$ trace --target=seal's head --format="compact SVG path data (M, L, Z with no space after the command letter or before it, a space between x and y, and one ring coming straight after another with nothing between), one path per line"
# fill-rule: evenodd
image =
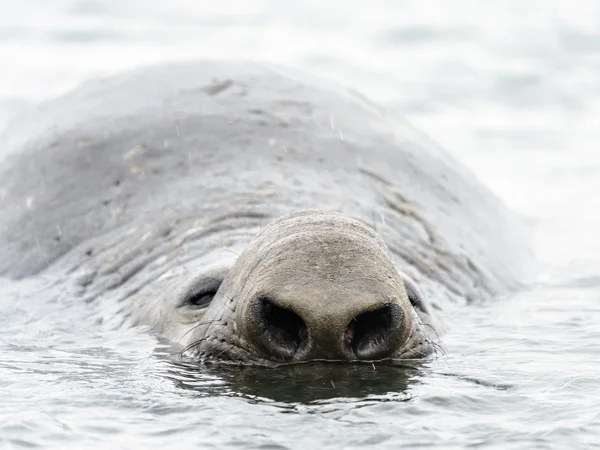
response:
M432 344L423 331L422 314L426 312L414 285L398 272L382 239L371 229L362 223L341 214L323 211L304 211L279 218L270 224L256 237L239 257L222 282L215 296L190 336L185 355L203 360L226 360L253 364L273 364L314 360L342 360L349 361L417 358L432 352Z

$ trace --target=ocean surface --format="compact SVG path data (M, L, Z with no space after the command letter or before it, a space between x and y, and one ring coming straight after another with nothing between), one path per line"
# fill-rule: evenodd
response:
M358 89L445 147L531 225L533 249L541 269L525 291L481 305L456 308L443 317L449 329L442 342L447 354L423 365L402 367L303 366L279 371L250 370L209 373L173 365L156 353L157 340L140 330L111 331L95 326L85 306L70 300L65 292L57 297L56 279L0 280L0 448L114 449L149 448L254 448L259 449L310 448L496 448L501 449L600 448L600 42L600 2L593 0L448 0L292 1L244 0L230 1L148 0L23 0L0 2L0 130L30 106L67 91L87 79L154 62L202 58L247 58L290 64Z

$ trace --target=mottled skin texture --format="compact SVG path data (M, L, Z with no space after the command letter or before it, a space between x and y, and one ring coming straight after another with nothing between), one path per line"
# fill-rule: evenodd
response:
M402 127L382 110L357 94L291 70L266 65L207 61L150 67L85 84L70 94L42 105L10 125L0 139L0 277L19 278L50 274L62 280L72 294L95 304L117 304L124 323L145 325L188 350L185 354L197 358L265 364L312 359L379 359L427 355L440 326L432 311L450 304L483 300L517 286L518 263L524 258L523 243L503 205L442 150ZM358 314L376 310L380 317L363 321L377 328L372 334L354 323ZM301 317L301 323L285 315L286 330L279 329L281 316L270 316L273 305Z

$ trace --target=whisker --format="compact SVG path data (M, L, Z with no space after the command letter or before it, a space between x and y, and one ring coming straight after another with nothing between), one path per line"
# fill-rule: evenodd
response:
M203 325L209 325L205 332L205 336L202 338L190 344L183 349L179 354L182 355L190 350L195 347L199 345L206 340L211 325L216 322L220 322L220 319L213 319L206 321L201 321L195 325L183 335L181 339L182 339L187 335L195 330L199 327ZM222 293L222 298L229 300L231 302L233 301L233 297L229 297ZM223 305L231 311L235 311L227 303L223 302ZM212 300L215 301L216 298Z
M441 355L447 355L447 352L444 347L443 347L439 344L436 342L432 341L428 342L431 344L433 348L439 352L440 352Z
M199 327L203 325L209 325L216 321L217 321L217 319L213 319L211 320L205 321L201 321L197 323L191 328L184 333L179 339L180 340L184 339L187 335L195 330Z
M234 298L233 297L229 297L224 294L221 294L223 298L224 298L230 301L228 302L233 302L234 300ZM231 312L234 312L235 310L235 308L233 308L226 303L223 305L228 308Z
M182 349L179 353L179 358L183 358L185 353L186 353L199 345L207 339L208 338L204 337L188 345Z
M372 210L372 215L373 227L376 232L377 232L377 228L375 218L375 208L373 205Z
M440 340L440 337L438 332L431 324L425 323L423 325L431 329L435 334L437 339Z

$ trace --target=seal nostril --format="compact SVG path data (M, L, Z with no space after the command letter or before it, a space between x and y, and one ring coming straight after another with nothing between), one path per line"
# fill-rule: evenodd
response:
M306 324L297 314L290 310L279 307L267 297L261 297L257 304L258 308L257 315L260 319L263 330L263 337L266 339L265 344L273 351L286 358L291 358L301 348L305 345L308 338L308 334Z
M358 359L376 359L386 357L393 352L395 343L399 334L398 317L399 311L395 308L391 306L385 306L374 310L363 313L354 318L346 330L344 336L345 340L352 348Z

